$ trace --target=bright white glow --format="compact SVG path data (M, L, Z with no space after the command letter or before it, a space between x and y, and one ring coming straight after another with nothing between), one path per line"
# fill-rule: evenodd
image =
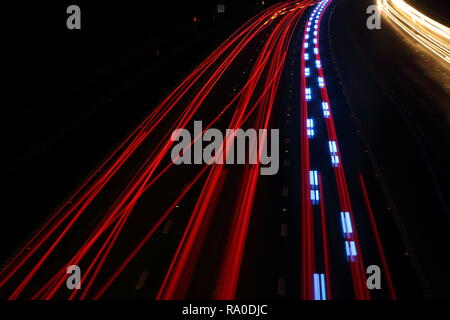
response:
M388 18L390 19L412 37L425 47L448 63L450 63L450 28L439 23L431 19L404 2L403 0L378 0L377 3L378 7L385 12Z
M327 102L322 102L322 104L323 114L325 118L329 118L330 114L329 106Z
M318 83L320 88L323 88L324 86L324 81L323 77L318 77Z
M347 256L355 256L357 255L355 243L354 241L345 241L346 246Z
M315 205L319 204L320 199L319 198L319 191L317 190L311 190L310 193L312 204Z
M347 227L345 219L344 214L345 213L341 212L341 223L344 235L345 233L345 236L348 232L347 231Z
M329 141L329 146L331 154L332 153L336 153L337 151L336 142L334 141Z
M321 296L322 300L327 300L326 290L325 281L325 276L322 272L322 274L320 274L321 291Z
M337 150L336 142L334 141L329 141L329 145L331 160L333 168L334 167L338 167L340 162Z
M310 88L306 88L305 91L305 97L307 101L310 101L312 96L311 95L311 90Z
M326 292L325 279L325 275L322 273L314 273L313 276L314 296L314 300L326 300Z
M321 300L320 287L320 278L319 274L315 273L313 274L314 292L314 300Z
M350 261L354 261L354 257L358 256L357 255L357 253L355 243L354 241L345 241L346 254Z
M312 188L317 188L318 186L318 175L317 171L313 170L309 172L310 174L310 184Z
M344 235L345 235L348 239L353 232L353 229L350 217L350 213L348 212L341 212L341 222Z
M318 172L314 170L309 172L310 184L310 197L313 205L315 205L319 204L320 200L319 186L318 177Z
M308 138L310 138L314 137L314 123L313 119L307 119L307 134Z

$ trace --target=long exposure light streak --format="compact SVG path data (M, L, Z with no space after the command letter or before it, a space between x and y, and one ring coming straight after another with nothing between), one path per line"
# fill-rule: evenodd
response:
M347 185L344 169L340 157L339 146L326 85L324 80L325 78L322 66L319 45L320 41L316 41L312 50L315 57L314 62L318 81L307 80L306 76L302 72L302 87L309 85L316 87L320 93L320 104L324 117L328 138L326 142L328 148L331 156L331 164L334 170L340 204L342 211L348 212L353 231L350 235L348 233L344 243L348 257L353 280L355 298L363 300L370 298L365 282L364 266L361 254L358 237L356 233L355 222L352 213L352 209L349 191ZM303 226L302 250L305 252L302 262L302 295L304 299L314 299L314 284L308 279L312 279L317 267L314 262L316 260L315 255L313 231L313 222L311 208L306 206L303 202L302 218ZM310 16L305 33L311 32L311 25L314 24L314 37L319 40L320 28L320 23L326 9L331 2L330 0L322 0L315 8ZM305 120L308 117L307 104L314 105L315 101L306 97L302 99L301 108ZM302 181L307 178L306 174L309 170L309 159L302 159ZM308 139L302 139L304 146L301 151L309 156L308 145ZM303 58L301 69L302 71L312 63ZM310 192L309 185L304 185L304 189L309 194ZM302 57L305 57L306 51L304 44L303 47ZM305 43L307 40L306 34L303 38ZM324 252L328 252L325 247ZM327 261L327 256L323 258ZM324 268L328 268L325 264Z
M450 62L450 28L437 22L426 16L406 3L402 0L377 0L378 7L385 13L388 18L422 45L449 64Z
M143 195L168 173L173 163L165 163L172 144L169 138L174 129L186 127L203 112L205 102L237 59L249 45L253 45L264 31L269 34L267 40L257 58L246 82L224 106L212 111L217 113L208 124L205 130L226 116L231 116L230 128L239 128L245 124L259 128L267 128L270 122L272 110L291 37L302 14L315 1L289 1L275 5L265 10L236 31L157 106L149 115L103 162L94 172L72 195L67 202L52 215L36 234L0 273L0 289L13 280L18 284L8 294L9 299L28 297L32 299L52 299L63 292L66 265L81 264L85 267L82 280L85 285L82 292L72 292L67 298L72 299L101 298L109 288L147 243L180 202L200 181L204 183L159 292L155 298L162 299L183 298L188 288L204 238L220 197L220 189L227 176L223 166L202 167L168 208L149 226L150 230L131 250L104 283L98 282L98 275L104 272L104 266L123 236L124 228L135 212L135 208ZM242 189L231 222L236 225L235 232L229 234L229 245L224 254L220 278L227 277L227 281L217 281L216 299L233 299L237 286L247 231L259 176L254 167L245 167L240 184ZM48 273L44 266L56 263L53 258L62 248L64 241L77 239L77 234L73 231L88 212L92 214L94 205L119 173L124 171L131 158L151 139L156 142L124 187L107 207L84 239L78 240L79 246L70 249L69 257L58 259L56 271ZM155 136L163 125L165 132L160 136ZM37 278L48 279L43 283L36 282ZM29 290L37 285L38 290Z

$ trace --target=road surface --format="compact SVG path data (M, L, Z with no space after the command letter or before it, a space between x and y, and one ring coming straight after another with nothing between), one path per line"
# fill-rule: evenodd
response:
M200 299L291 298L308 300L421 298L446 295L445 265L432 251L446 252L448 233L445 182L438 175L449 175L445 155L432 153L448 142L448 126L442 125L445 103L436 106L436 122L404 112L404 105L414 100L407 91L425 85L419 63L403 65L393 70L381 61L402 55L415 58L416 52L388 47L374 53L374 42L384 43L401 36L392 28L367 37L364 13L368 3L345 0L303 1L281 2L263 11L240 28L188 75L94 171L36 231L11 259L5 262L0 273L0 296L7 299ZM172 132L179 128L193 129L194 121L200 121L205 129L279 129L280 135L278 175L260 176L261 164L207 164L175 165L171 159ZM82 272L82 290L69 291L66 286L68 265L78 265ZM449 95L443 79L448 76L448 68L435 78L440 84L421 94L442 100ZM381 290L369 290L366 282L368 265L381 269ZM396 75L386 80L385 70ZM439 274L440 282L429 276Z

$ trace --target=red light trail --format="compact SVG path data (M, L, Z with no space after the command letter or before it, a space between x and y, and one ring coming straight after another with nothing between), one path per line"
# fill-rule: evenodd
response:
M348 261L352 276L355 299L371 299L365 283L365 270L344 169L341 159L337 135L331 110L332 106L324 81L324 72L320 66L319 41L320 22L330 1L303 0L279 3L263 11L236 31L173 90L119 146L114 150L71 196L67 202L57 210L0 273L0 289L8 288L7 299L52 299L62 297L69 299L100 299L106 296L111 288L137 257L154 239L158 231L169 218L177 215L177 209L190 195L194 200L182 229L158 289L151 298L166 300L187 298L190 286L217 210L222 204L221 197L231 170L219 164L193 166L182 182L184 188L175 193L160 186L162 180L171 182L176 166L169 160L172 143L170 136L175 129L187 127L201 117L207 125L202 132L220 123L231 129L245 127L267 129L271 127L281 80L289 48L302 19L311 8L316 8L304 29L300 61L301 67L299 113L300 122L299 126L300 170L294 176L301 181L300 208L301 252L297 253L300 263L300 298L313 301L319 294L321 299L331 300L333 268L329 247L328 218L333 212L326 206L323 175L319 172L317 183L320 200L316 211L311 200L311 144L307 124L313 105L309 103L310 97L302 93L313 84L304 71L309 66L320 79L320 100L330 106L324 121L329 142L333 142L335 149L332 154L338 162L333 164L340 210L349 214L352 230L344 239L355 244L355 253ZM259 164L242 166L236 190L231 190L234 196L222 252L217 253L220 264L208 298L220 300L236 299L243 260L259 182ZM246 50L253 50L259 43L261 48L243 85L224 104L213 110L208 102ZM377 247L384 269L389 270L364 181L360 174L360 182ZM66 269L68 265L83 265L83 291L65 291ZM149 217L144 217L139 209L142 202L148 200L149 191L167 193L168 203L163 200L150 210ZM126 252L105 271L105 266L125 238L133 238ZM144 234L127 234L126 228L139 213L143 222L135 223L146 228ZM313 17L316 18L314 47L307 48ZM318 286L314 279L315 275L324 275L323 290L318 294ZM389 272L387 278L391 298L396 298ZM230 142L222 141L225 155L229 152ZM120 186L118 192L111 192L111 184ZM313 49L315 59L304 58ZM315 211L320 212L319 219L314 218ZM55 272L46 272L48 265L52 268ZM262 135L259 145L268 137ZM196 136L188 148L200 137Z

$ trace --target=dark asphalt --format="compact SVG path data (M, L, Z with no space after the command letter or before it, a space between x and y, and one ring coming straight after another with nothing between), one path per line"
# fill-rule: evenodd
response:
M400 276L408 273L401 264L397 266L393 278L401 279L402 285L418 281L421 297L448 297L449 276L445 252L449 252L449 221L448 208L450 139L448 122L449 102L448 80L450 75L429 53L408 41L407 36L396 30L383 19L382 29L372 31L365 28L365 10L371 1L342 0L336 2L328 29L331 40L329 46L330 52L334 59L334 66L341 82L340 90L348 103L344 108L347 117L353 117L353 126L348 126L337 120L338 133L348 134L356 128L360 130L359 137L360 143L368 150L367 157L371 164L369 175L377 175L378 183L372 184L380 188L385 199L385 207L380 207L380 214L391 215L415 270L416 279ZM390 253L398 265L399 255L395 251ZM395 238L389 236L385 245L389 246ZM405 291L406 296L413 292Z

